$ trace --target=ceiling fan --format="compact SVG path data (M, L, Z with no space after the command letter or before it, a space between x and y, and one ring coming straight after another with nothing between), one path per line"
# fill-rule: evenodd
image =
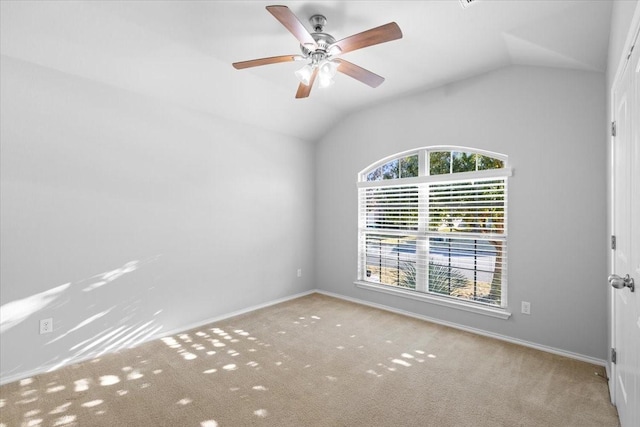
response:
M327 19L322 15L313 15L309 20L315 32L310 33L288 7L279 5L272 5L265 8L300 42L301 55L285 55L251 60L233 63L234 68L241 69L271 64L298 61L308 61L306 65L295 73L300 82L295 98L305 98L309 96L312 87L317 77L320 87L327 87L333 83L333 78L338 71L374 88L378 86L384 81L383 77L347 61L335 57L345 53L366 47L402 38L402 33L398 25L393 22L365 31L337 41L329 34L322 32Z

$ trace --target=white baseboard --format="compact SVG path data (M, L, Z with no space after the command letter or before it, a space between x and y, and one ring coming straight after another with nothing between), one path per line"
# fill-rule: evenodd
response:
M250 312L311 294L316 292L316 289L304 292L295 294L228 313L201 321L196 322L168 331L161 331L148 337L143 341L139 342L134 346L124 348L133 348L148 342L168 336L173 335L204 326L205 325ZM96 355L89 354L84 356L67 360L63 365L58 363L46 365L27 371L18 372L10 375L4 376L0 378L0 386L54 370L53 368L59 369L69 365L78 363L93 359ZM111 351L111 352L124 349L119 348Z
M180 333L243 314L315 293L321 294L348 301L419 319L465 331L535 349L604 367L608 370L607 361L579 354L494 333L450 322L445 321L379 304L374 303L318 289L295 294L211 318L168 331L162 331L149 337L144 341L136 344L136 347L144 343L164 337ZM20 372L0 378L0 385L2 385L48 372L57 365L42 366L32 370ZM63 365L58 366L58 368L92 359L92 355L71 360Z
M318 292L314 289L315 290L306 291L263 303L225 314L190 324L184 327L177 328L173 330L163 332L157 336L151 339L151 340L173 335L204 326L205 325L223 320L271 306L295 299Z
M434 318L402 310L392 307L342 295L322 290L316 290L315 292L340 299L380 309L398 314L404 315L433 323L461 330L515 344L558 355L600 366L607 367L607 361L576 353L523 340L455 323L441 320Z

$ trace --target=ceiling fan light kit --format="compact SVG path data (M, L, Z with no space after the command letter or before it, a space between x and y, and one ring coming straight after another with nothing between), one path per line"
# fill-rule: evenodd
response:
M299 40L302 55L288 55L263 58L233 63L234 68L241 69L277 63L297 61L303 60L308 62L294 73L300 82L295 98L305 98L309 96L312 87L317 77L319 87L324 88L334 85L334 78L338 71L375 88L383 82L384 78L374 73L342 59L336 58L336 56L358 49L402 38L402 32L396 23L392 22L337 41L332 35L322 32L327 21L325 16L317 14L312 16L309 20L314 32L310 33L287 6L272 5L265 8L291 33Z

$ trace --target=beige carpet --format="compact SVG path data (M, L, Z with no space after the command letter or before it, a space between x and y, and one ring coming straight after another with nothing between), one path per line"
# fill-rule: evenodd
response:
M338 426L619 426L616 410L609 402L606 380L594 374L603 368L321 295L314 294L128 350L0 387L0 422L8 426Z

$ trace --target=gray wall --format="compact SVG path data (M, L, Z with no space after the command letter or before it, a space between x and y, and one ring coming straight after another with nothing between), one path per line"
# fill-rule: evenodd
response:
M0 357L2 381L33 371L77 360L104 350L132 344L167 331L180 329L224 314L313 289L313 273L314 173L313 144L165 104L156 100L2 56L1 61L1 253L2 341ZM54 317L54 334L38 335L39 318ZM296 274L298 267L304 269L301 279Z
M316 216L316 282L320 289L446 321L603 360L607 358L606 277L606 163L605 137L602 130L605 117L605 76L601 73L513 66L434 90L411 96L349 116L317 145ZM404 150L425 146L442 144L468 146L507 154L515 173L509 182L508 305L513 314L509 320L503 320L356 288L357 225L356 176L359 171L379 159ZM531 301L531 315L521 315L519 309L521 300Z

